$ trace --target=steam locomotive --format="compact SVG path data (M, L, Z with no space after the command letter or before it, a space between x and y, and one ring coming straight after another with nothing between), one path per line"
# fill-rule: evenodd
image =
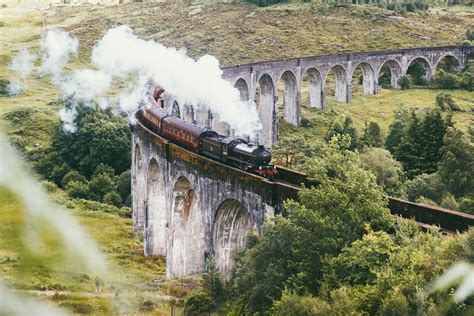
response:
M149 129L167 139L181 146L213 159L239 168L245 171L251 172L272 180L277 172L275 166L270 164L272 156L270 152L261 145L256 145L240 138L223 136L212 130L208 129L204 129L169 114L163 108L163 101L161 97L164 92L159 86L151 87L147 97L156 105L148 109L142 109L137 114L138 117Z

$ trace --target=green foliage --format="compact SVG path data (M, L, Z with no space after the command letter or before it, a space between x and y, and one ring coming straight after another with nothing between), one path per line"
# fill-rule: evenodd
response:
M71 180L66 184L65 189L69 196L73 198L84 199L88 198L89 194L89 189L87 183L80 181Z
M350 138L350 144L349 148L354 151L359 145L359 139L358 132L355 126L354 126L352 118L350 116L346 116L342 125L339 122L335 121L323 139L328 143L334 136L341 135L348 135Z
M436 104L440 110L441 111L449 111L458 112L463 110L456 104L456 103L452 97L452 95L447 93L438 93L436 97Z
M467 29L465 34L465 38L470 41L474 41L474 31L472 31L469 29Z
M427 70L429 66L427 65L425 60L421 59L415 59L410 65L407 70L407 76L409 76L414 85L420 86L424 86L428 84L426 77L428 70Z
M63 177L61 184L62 184L62 187L66 187L69 182L74 181L84 183L88 182L87 181L87 179L77 171L73 170L69 172Z
M280 300L274 301L272 309L272 313L275 315L283 315L306 316L319 316L330 315L331 307L329 303L325 301L318 298L307 295L299 295L285 291L282 296Z
M440 204L441 207L453 210L457 210L459 209L459 205L456 200L454 196L451 194L449 193L445 195Z
M105 194L103 198L103 202L107 204L113 205L119 208L122 204L122 199L120 195L116 192L114 191L110 191Z
M446 185L447 189L456 197L469 195L470 196L474 196L474 144L460 131L454 128L449 128L444 138L444 145L441 150L442 157L439 163L438 172L442 182Z
M9 96L9 91L8 87L10 83L9 80L1 78L0 79L0 96Z
M199 315L210 312L211 308L211 299L208 293L201 290L195 290L191 292L191 293L187 295L184 301L184 309L186 315Z
M381 186L386 193L390 195L400 195L400 190L403 178L403 169L401 163L395 160L391 154L387 150L380 148L365 148L361 154L361 161L364 168L374 174L376 178L377 184Z
M404 90L409 89L411 87L412 83L412 79L408 76L404 75L399 78L397 82L401 89Z
M103 163L111 167L119 174L125 171L130 166L130 133L126 119L119 116L114 116L111 112L96 110L84 107L79 107L77 116L75 123L77 127L77 131L73 133L66 132L62 127L58 127L53 137L52 151L57 153L67 164L87 177L91 176L93 172L99 164Z
M212 306L217 306L221 304L224 299L226 294L224 285L221 279L220 273L218 268L213 257L211 255L206 261L205 272L202 277L202 284L203 288L209 296L211 300Z
M132 171L128 170L124 172L117 178L117 191L125 202L128 196L130 196L131 192L131 172Z
M319 187L304 188L299 195L300 202L289 201L285 204L289 214L287 219L278 217L266 225L265 233L259 242L251 248L237 261L232 279L233 291L241 310L246 310L250 313L261 312L271 307L274 299L279 300L285 288L298 294L304 293L317 294L321 285L322 271L326 258L337 256L340 251L364 234L364 228L367 223L375 230L389 230L393 224L393 220L386 206L387 202L380 187L376 183L374 177L368 172L363 170L358 154L349 149L351 141L349 135L333 137L321 150L320 156L309 160L306 167L309 177L317 180L321 183Z
M362 137L361 142L365 145L371 147L382 147L384 143L384 138L382 134L382 130L377 122L372 121L368 124L368 126L366 122L364 133Z
M422 174L415 177L414 179L406 181L404 185L404 190L407 197L410 201L416 201L420 197L424 197L440 203L440 199L445 191L446 193L446 188L441 179L437 173L433 173L431 174Z
M115 190L115 185L113 181L108 174L102 173L93 177L89 183L89 186L90 198L97 201L103 201L106 194Z
M441 154L440 150L443 145L443 138L448 127L452 125L451 116L444 119L439 111L431 110L422 115L418 114L414 111L408 114L402 111L397 115L396 120L390 127L389 134L385 144L397 160L401 162L408 177L411 178L422 173L431 173L436 172L438 163L441 158Z
M325 282L330 283L332 288L336 288L344 284L355 285L362 285L373 282L377 276L375 271L388 263L391 254L396 251L398 247L392 239L390 235L382 231L374 232L370 230L360 239L355 241L349 246L344 248L338 256L330 259L325 267Z
M277 160L283 162L284 166L289 168L301 166L305 163L307 157L311 156L311 153L316 149L313 145L309 143L301 136L297 136L293 137L286 137L282 139L279 143L279 145L272 148L272 153Z

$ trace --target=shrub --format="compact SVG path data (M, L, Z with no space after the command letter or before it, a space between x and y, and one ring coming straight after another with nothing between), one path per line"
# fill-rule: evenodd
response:
M0 96L9 96L9 90L8 88L10 83L9 80L5 79L0 79Z
M117 192L119 193L123 200L127 200L126 199L131 193L131 172L132 171L128 170L124 172L117 178Z
M409 89L412 83L410 77L405 75L401 77L400 77L397 82L401 89L404 90Z
M66 191L70 197L80 199L84 199L88 197L88 187L87 183L80 181L73 181L75 180L68 182L65 188Z
M463 197L459 199L459 210L466 213L474 215L474 199L472 198L467 197Z
M458 88L460 84L459 80L458 75L448 72L442 71L444 70L440 70L436 73L434 82L437 87L443 89L454 89Z
M308 296L302 296L295 294L290 293L286 291L283 294L280 300L274 301L272 309L274 315L293 315L297 316L314 315L329 315L331 311L331 307L328 302L325 301L318 298L307 295Z
M441 202L440 206L451 210L458 210L459 208L459 206L456 200L452 194L449 193L445 195Z
M129 207L123 207L121 208L120 208L118 212L119 216L126 218L131 218L132 214L132 209Z
M62 180L62 186L65 187L66 187L69 182L74 181L84 183L88 182L87 181L87 179L77 171L73 170L72 170L65 175Z
M122 203L122 200L120 196L117 192L114 191L106 193L103 199L103 202L107 204L113 205L117 207L121 207Z
M422 197L428 198L437 202L441 202L439 200L442 196L446 189L439 176L436 172L432 174L422 174L418 176L411 180L406 181L404 186L404 190L407 196L410 201L415 201L419 197L424 196Z
M194 290L185 298L184 305L185 315L199 315L203 313L211 311L211 299L209 294L201 290Z
M56 192L58 188L56 184L52 182L46 180L42 180L44 181L41 181L42 186L47 190L45 191L52 192Z
M103 173L96 175L89 183L89 187L90 197L94 200L98 201L102 201L107 193L114 191L115 191L115 185L113 181L110 177L110 176L104 173Z

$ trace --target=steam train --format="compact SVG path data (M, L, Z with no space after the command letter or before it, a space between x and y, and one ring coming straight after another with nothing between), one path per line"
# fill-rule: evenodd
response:
M212 130L208 129L204 129L167 113L163 108L163 100L161 96L165 91L158 86L152 86L147 96L154 105L150 108L140 110L137 114L138 118L143 122L146 127L163 137L179 145L205 156L246 171L251 172L272 180L277 172L275 166L270 164L272 157L270 152L261 145L259 146L240 138L223 136Z

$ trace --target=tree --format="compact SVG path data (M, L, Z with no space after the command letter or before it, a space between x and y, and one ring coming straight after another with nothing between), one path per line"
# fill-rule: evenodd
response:
M130 167L130 133L126 119L122 117L113 115L110 111L105 111L97 110L86 107L79 107L75 123L77 127L77 131L73 133L66 132L60 125L53 136L52 151L58 153L63 160L71 167L76 170L86 177L90 177L97 166L101 163L111 166L117 173L121 173Z
M468 140L462 132L452 127L448 129L448 130L444 138L444 145L441 150L442 157L438 166L438 173L442 181L450 192L456 197L470 195L471 197L474 193L474 144Z
M84 199L86 199L89 195L87 183L83 182L75 181L69 181L65 187L65 189L69 196L73 198Z
M377 184L381 186L386 193L392 195L399 195L403 176L403 168L400 162L396 161L388 151L380 148L365 148L361 154L361 161L364 168L374 174L376 178Z
M314 150L314 146L308 143L303 137L299 136L293 137L286 137L281 140L278 146L273 148L272 153L283 162L286 167L290 167L299 166L304 164L305 160Z
M404 184L404 191L410 201L416 201L420 197L424 197L439 203L441 202L441 198L446 190L446 188L442 181L440 177L436 172L432 174L422 174L417 176L411 180L406 181Z
M115 191L115 185L113 181L110 177L110 176L104 173L101 173L90 180L89 185L90 198L97 201L103 201L104 198L106 194L110 192Z
M265 226L265 233L255 246L247 250L243 256L237 260L232 278L232 286L236 304L240 306L239 311L247 313L258 313L270 308L275 300L280 299L285 288L298 294L305 293L316 295L320 287L323 273L322 272L326 258L338 255L341 250L362 236L365 231L364 227L367 223L375 230L389 230L393 225L393 220L387 208L387 202L380 187L376 184L374 176L362 168L358 153L350 151L351 138L347 135L334 137L321 149L320 156L310 159L306 165L308 176L321 184L317 187L303 188L299 194L299 202L289 201L284 205L289 213L288 218L277 217Z
M218 306L223 300L225 296L225 288L223 283L217 266L213 257L211 255L206 261L205 272L202 277L202 285L204 289L208 294L211 299L212 306Z
M367 126L367 121L365 127L364 134L361 140L364 145L372 147L382 147L384 143L384 138L382 134L382 131L378 123L371 121Z
M69 182L74 181L84 183L88 182L86 181L88 180L77 171L73 170L72 170L65 175L62 180L62 186L65 187L66 187Z
M410 77L405 75L399 78L397 82L400 87L402 90L406 90L410 88L412 83L412 81Z
M124 172L117 178L117 191L125 202L128 196L130 196L131 192L131 172L132 171L128 170Z
M328 142L335 136L340 135L347 135L351 137L351 142L349 148L354 151L359 145L359 139L358 132L355 126L354 126L352 118L350 116L346 116L342 125L337 122L334 122L327 134L325 136L325 141Z

